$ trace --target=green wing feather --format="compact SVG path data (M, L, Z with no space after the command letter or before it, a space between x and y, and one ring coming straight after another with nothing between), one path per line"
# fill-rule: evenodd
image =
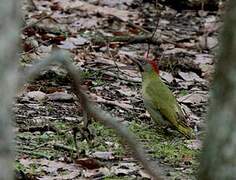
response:
M158 121L157 118L157 114L154 114L155 112L160 113L159 121L167 121L173 126L180 132L186 136L189 137L193 136L192 135L192 129L186 125L186 119L178 103L172 93L169 89L156 74L148 72L149 73L143 73L143 83L142 87L144 102L147 109L150 113L151 117L156 121Z

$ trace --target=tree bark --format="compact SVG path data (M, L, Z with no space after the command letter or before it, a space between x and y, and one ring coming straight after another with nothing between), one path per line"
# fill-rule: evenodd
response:
M236 0L230 0L229 4L225 18L225 22L223 30L221 37L221 45L219 57L218 62L216 66L215 81L214 80L211 102L208 119L208 133L205 140L201 162L200 170L199 179L204 180L216 180L214 179L227 180L236 179L236 59L235 61L236 55Z
M12 130L10 126L12 117L11 112L11 108L13 100L13 97L16 93L16 82L17 78L16 75L17 54L19 33L19 21L20 23L19 14L19 1L15 0L1 0L0 4L0 86L0 122L0 180L9 180L13 179L13 175L12 170L14 157L13 156L12 144L13 140Z

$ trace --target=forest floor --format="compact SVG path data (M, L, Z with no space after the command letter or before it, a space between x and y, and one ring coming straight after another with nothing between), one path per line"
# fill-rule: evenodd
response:
M95 0L81 1L63 0L34 0L32 5L27 1L22 4L24 15L24 23L22 34L22 49L20 63L23 69L31 66L50 54L53 49L65 49L71 51L74 65L82 69L83 87L91 100L97 103L100 107L116 117L133 132L144 146L151 161L155 161L160 169L163 179L195 179L198 169L201 147L206 128L205 122L208 102L210 84L214 70L215 54L218 48L218 31L222 24L220 20L219 12L197 11L186 11L178 12L170 8L153 3L130 0L119 1ZM71 80L67 73L59 66L50 66L47 70L43 71L35 80L28 82L18 94L14 106L15 117L16 147L17 154L15 165L18 178L43 180L50 179L146 179L150 178L140 165L132 156L126 145L121 145L121 139L110 129L95 121L89 126L92 137L87 137L88 133L82 130L83 113L71 86ZM163 81L168 85L177 98L188 118L188 122L195 131L196 139L187 140L175 131L165 131L153 122L144 107L141 95L141 77L138 70L128 57L143 56L149 48L148 41L150 45L149 56L159 57L159 64ZM75 136L75 128L79 130Z

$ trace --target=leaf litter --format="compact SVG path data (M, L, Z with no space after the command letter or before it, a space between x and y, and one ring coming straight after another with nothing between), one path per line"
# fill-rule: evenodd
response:
M158 129L145 113L140 92L140 85L141 79L136 67L128 57L142 56L148 47L145 41L140 43L118 42L113 42L107 39L119 36L124 38L128 36L137 37L154 31L158 22L157 31L154 38L159 39L159 45L151 45L151 54L157 55L160 59L161 76L177 97L187 114L189 123L200 135L204 128L209 95L209 88L214 71L215 55L217 44L218 30L222 23L217 13L206 11L200 15L195 11L178 12L170 8L148 2L139 3L133 0L125 1L69 1L55 0L51 1L33 0L37 10L32 11L28 3L24 2L23 6L26 25L22 32L23 50L21 57L21 65L30 67L34 63L33 59L47 56L55 47L69 50L73 55L74 64L83 70L83 87L88 93L93 101L97 102L99 106L121 119L121 122L134 129L135 126L140 127L134 131L148 150L157 148L161 151L149 154L159 165L166 180L174 177L182 179L195 179L196 169L196 154L201 148L201 138L190 141L185 141L176 134L164 136L162 140L159 130L150 136L148 133L142 134L141 128ZM79 133L76 137L79 149L74 153L73 126L80 126L83 118L83 112L73 95L73 90L70 86L70 78L66 73L55 67L50 67L50 69L41 73L37 80L30 82L18 95L14 108L16 115L16 138L18 151L17 159L23 167L25 174L30 173L40 179L69 179L123 177L134 178L150 178L143 170L137 162L132 159L128 152L123 151L120 142L111 130L106 130L96 122L92 124L91 128L95 133L95 140L89 143L82 139L83 135ZM148 144L147 142L153 143L152 136L156 137L161 144ZM97 43L92 43L95 38ZM59 149L55 149L57 143ZM44 159L48 156L52 159ZM168 154L163 159L164 154ZM156 16L158 13L159 21Z

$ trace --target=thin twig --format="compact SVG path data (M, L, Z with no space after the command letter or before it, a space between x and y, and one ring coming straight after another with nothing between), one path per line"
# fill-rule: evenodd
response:
M156 26L152 34L151 39L153 39L157 31L158 25L159 25L159 21L160 19L159 18L160 14L161 13L157 14L157 17ZM147 54L146 58L148 59L148 57L150 50L150 43L148 43L148 47ZM157 10L158 9L157 4L158 3L156 0L155 5Z
M157 17L157 23L155 28L152 34L150 39L152 40L154 37L158 28L159 22L159 17ZM146 57L147 59L150 51L150 43L148 43L147 57Z

